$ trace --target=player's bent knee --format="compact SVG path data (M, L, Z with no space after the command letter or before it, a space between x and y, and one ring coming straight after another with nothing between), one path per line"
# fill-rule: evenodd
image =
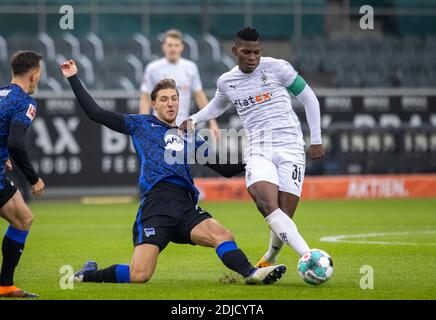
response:
M253 188L250 187L249 192L257 207L260 212L265 216L269 215L270 213L274 211L279 207L278 200L278 199L273 191L273 193L269 192L263 192L262 188L257 187Z
M151 278L151 274L150 274L146 272L131 272L130 277L130 281L131 283L135 283L142 284L148 282Z
M232 232L228 229L224 228L220 230L218 231L220 232L216 232L214 236L215 240L215 246L217 246L222 243L226 241L234 241L234 237Z
M224 229L221 235L223 241L232 241L234 240L234 236L232 232L228 229Z
M30 213L24 215L19 217L16 222L16 227L21 230L29 230L33 222L33 215Z

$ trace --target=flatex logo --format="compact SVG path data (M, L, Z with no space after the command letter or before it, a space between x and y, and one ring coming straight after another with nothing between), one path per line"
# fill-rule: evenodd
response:
M244 99L238 99L233 101L234 106L237 108L242 108L250 106L253 106L257 104L260 104L272 99L272 95L270 92L266 92L259 95L254 96L254 97L250 95L250 96Z

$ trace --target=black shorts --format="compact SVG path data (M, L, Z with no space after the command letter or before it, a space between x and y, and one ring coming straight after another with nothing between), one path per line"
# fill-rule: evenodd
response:
M13 196L17 191L17 189L16 187L9 179L5 178L3 180L3 187L0 191L0 208L4 206Z
M211 218L210 214L199 207L194 202L191 193L186 189L178 185L166 182L159 182L150 190L142 200L133 228L133 240L134 246L146 243L158 246L161 252L170 242L185 244L193 244L190 237L191 232L193 228L206 219Z

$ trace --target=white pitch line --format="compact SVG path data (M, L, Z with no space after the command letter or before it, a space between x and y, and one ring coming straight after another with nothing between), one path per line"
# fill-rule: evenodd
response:
M351 239L372 237L387 236L401 236L431 234L436 234L436 230L425 230L421 231L415 231L393 232L386 232L363 234L343 235L329 236L320 238L320 241L325 242L343 243L366 244L389 245L397 245L420 246L435 246L436 243L427 243L405 242L400 242L378 241L356 240L349 240Z

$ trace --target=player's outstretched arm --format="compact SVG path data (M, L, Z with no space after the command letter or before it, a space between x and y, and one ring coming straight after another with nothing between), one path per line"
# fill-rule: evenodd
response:
M207 105L198 112L190 116L188 119L192 119L195 124L211 120L216 118L223 114L227 108L227 101L222 99L216 95Z
M89 94L83 86L77 74L78 72L77 66L73 60L69 60L60 65L63 74L68 80L79 104L90 119L101 124L106 126L111 129L121 133L125 133L124 126L124 116L118 113L105 110L101 108Z
M205 90L201 90L194 92L194 94L195 100L197 105L200 110L207 106L208 104L208 99L204 91ZM215 139L219 139L220 134L219 129L218 123L217 123L216 119L211 119L209 122L209 128L212 132Z
M217 90L215 97L203 108L198 112L192 115L187 119L180 124L179 128L180 129L182 136L184 132L189 132L194 130L196 124L213 119L217 118L219 116L224 113L227 108L227 101L223 95Z

